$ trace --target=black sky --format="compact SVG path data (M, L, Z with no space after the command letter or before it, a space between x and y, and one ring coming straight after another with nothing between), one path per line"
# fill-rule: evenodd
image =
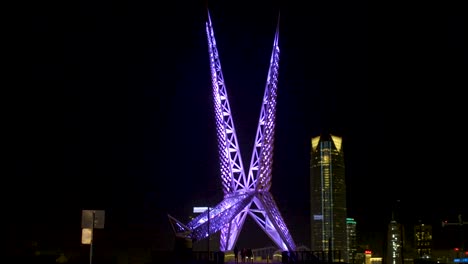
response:
M362 233L385 232L394 201L401 200L404 221L414 222L419 219L436 224L449 217L455 221L458 213L466 213L466 104L463 91L467 88L466 13L459 6L446 3L392 4L340 1L329 2L287 1L209 1L210 9L224 76L235 121L244 161L249 161L259 113L278 14L281 9L279 45L281 49L276 134L272 192L297 244L308 244L309 178L310 138L326 131L342 137L345 152L349 216L354 217ZM106 209L106 233L115 238L123 230L141 231L156 247L165 248L171 236L167 213L184 220L195 205L220 202L221 198L206 35L204 27L206 6L203 1L143 2L80 1L75 3L59 4L37 3L31 16L24 87L18 90L12 108L14 176L7 180L15 191L8 208L16 217L10 232L17 239L31 239L79 243L81 209Z

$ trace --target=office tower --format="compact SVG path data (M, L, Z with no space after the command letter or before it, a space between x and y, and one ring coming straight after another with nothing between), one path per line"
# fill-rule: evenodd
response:
M392 218L388 226L387 237L387 255L386 259L388 264L403 264L402 248L403 242L402 229L402 225Z
M342 144L342 138L331 134L325 134L312 138L311 143L310 177L311 219L311 251L325 252L329 255L329 260L337 262L342 261L348 262L347 233L346 216L347 218L346 199L345 170L344 158Z
M348 218L346 219L347 231L347 250L349 255L348 258L350 263L356 263L354 262L355 258L355 255L357 251L356 230L356 221L352 218Z
M365 250L364 255L365 253L365 259L364 264L372 264L372 251L370 250Z
M431 258L432 252L432 226L420 222L414 226L414 235L415 245L416 255L420 258Z

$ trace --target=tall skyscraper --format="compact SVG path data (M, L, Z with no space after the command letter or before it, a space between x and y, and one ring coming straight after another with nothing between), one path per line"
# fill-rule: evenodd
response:
M311 218L311 250L327 253L331 261L340 262L349 262L347 227L346 222L347 213L346 202L345 168L343 151L342 146L342 138L331 134L325 134L312 138L311 143L310 178Z
M387 255L386 259L388 264L403 264L402 248L403 242L402 229L402 225L395 220L393 218L388 225L387 238Z

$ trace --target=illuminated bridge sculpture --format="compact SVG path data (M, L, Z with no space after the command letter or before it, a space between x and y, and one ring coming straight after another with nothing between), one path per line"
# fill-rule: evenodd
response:
M249 214L260 227L279 248L285 251L294 251L296 247L278 208L269 190L271 186L275 125L277 87L280 51L278 46L279 22L277 26L263 100L248 174L245 174L235 130L223 76L209 11L206 29L208 38L211 74L212 82L219 155L220 159L221 177L224 198L219 204L199 215L186 225L169 215L169 219L177 236L195 241L206 238L220 231L220 251L232 250L236 243L246 218Z

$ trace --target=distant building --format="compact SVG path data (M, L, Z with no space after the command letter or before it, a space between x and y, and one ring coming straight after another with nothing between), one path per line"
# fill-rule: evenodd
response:
M373 264L382 264L382 257L373 257L370 259L370 263Z
M348 218L346 219L347 231L347 249L349 256L348 258L350 263L355 263L356 255L357 251L356 228L356 221L352 218Z
M427 259L432 258L432 248L433 244L432 239L432 226L420 222L414 226L414 244L416 252L417 257L420 258Z
M349 262L347 225L346 220L347 215L346 200L345 169L343 150L342 147L342 138L331 134L327 134L312 138L311 142L310 179L311 217L311 250L317 252L324 252L334 262Z
M392 218L388 226L387 239L387 257L386 255L387 264L403 264L402 247L402 225Z

